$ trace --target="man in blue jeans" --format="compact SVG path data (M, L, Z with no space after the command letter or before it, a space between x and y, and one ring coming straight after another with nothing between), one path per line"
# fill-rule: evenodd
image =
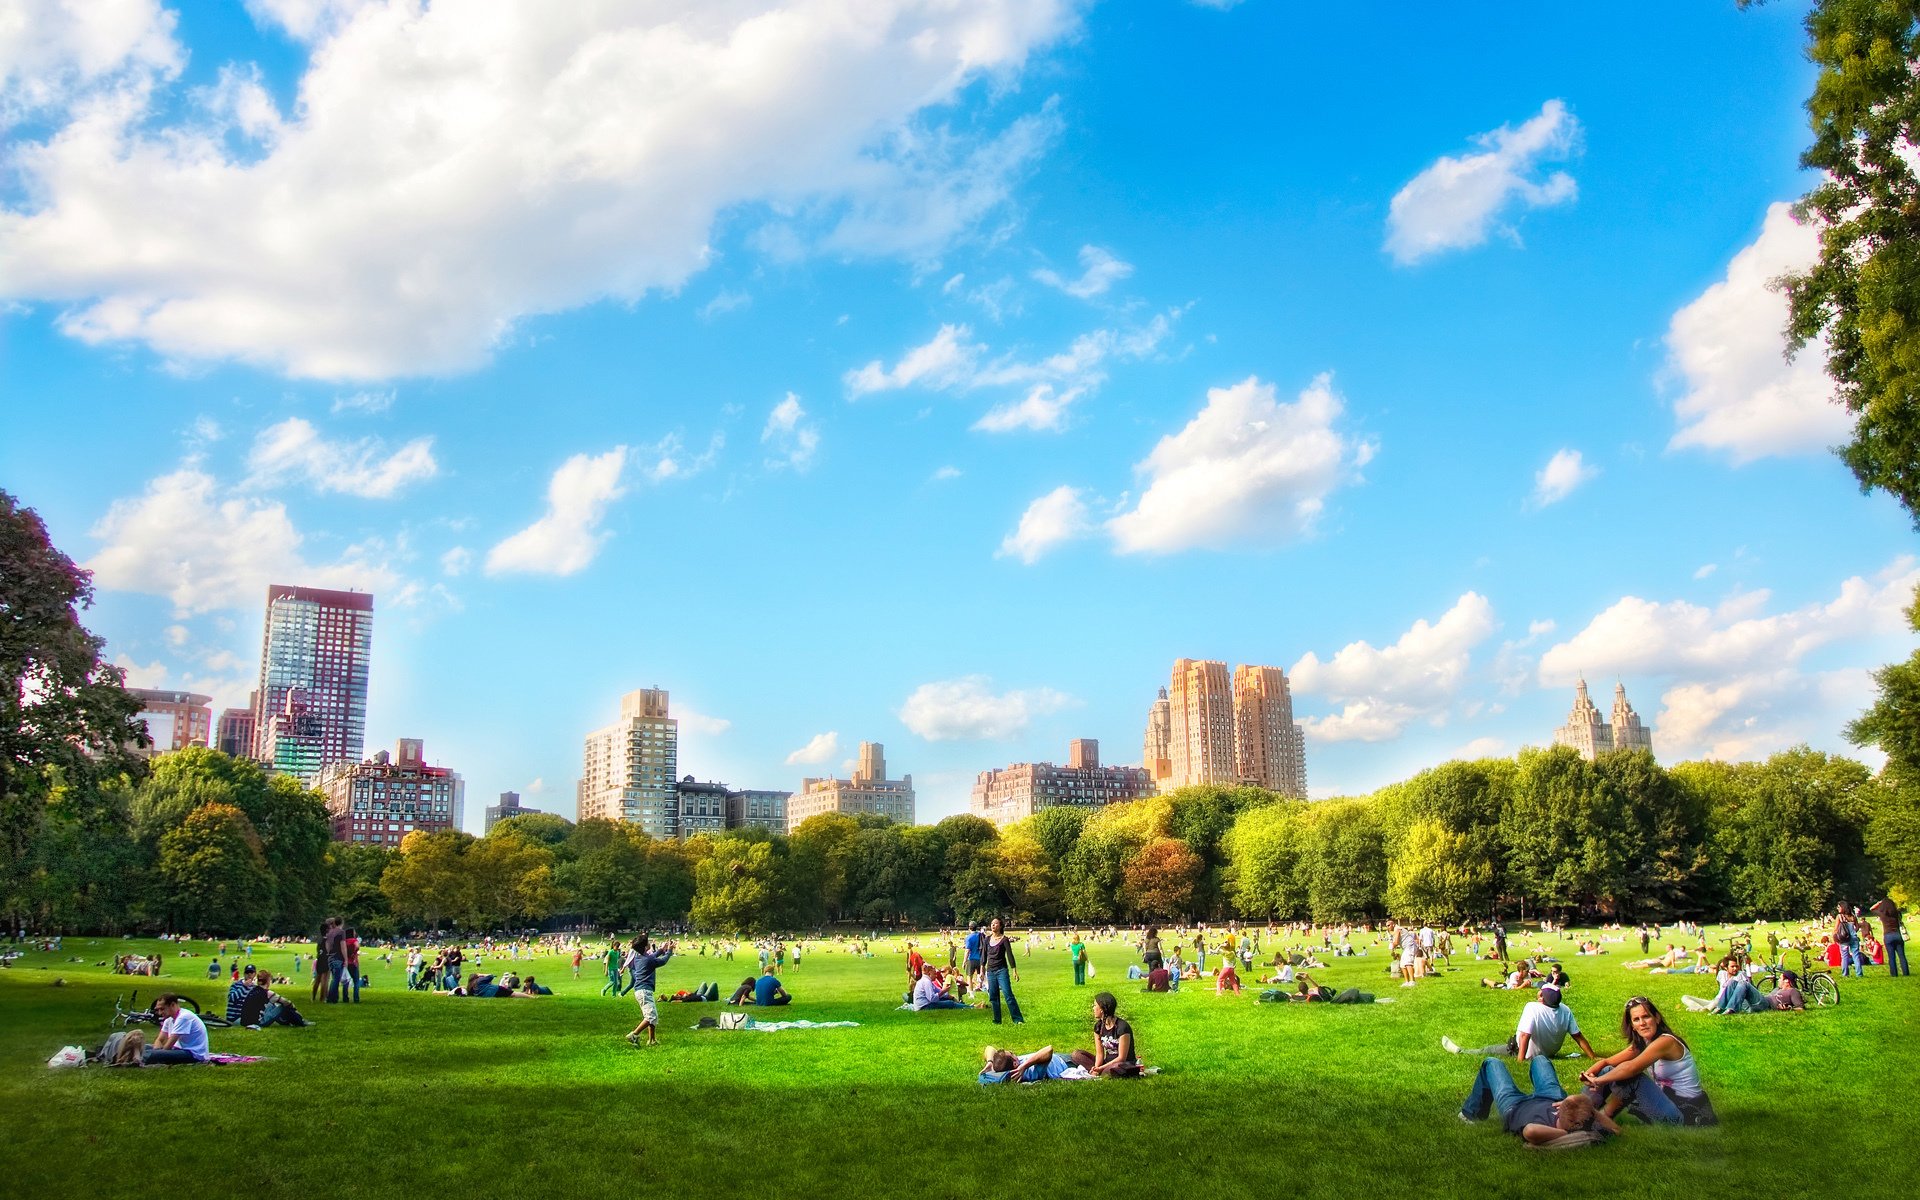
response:
M1890 977L1910 975L1906 952L1903 916L1899 906L1888 896L1873 904L1868 911L1880 920L1887 968Z
M1557 1079L1551 1059L1543 1056L1528 1060L1533 1092L1530 1096L1519 1089L1501 1058L1485 1057L1459 1113L1462 1121L1481 1121L1497 1109L1506 1130L1533 1145L1548 1145L1574 1133L1596 1131L1618 1135L1620 1128L1596 1108L1592 1099L1584 1094L1568 1097Z
M154 1015L160 1019L160 1031L152 1047L145 1051L144 1063L148 1065L165 1065L203 1063L207 1061L209 1051L206 1027L195 1013L182 1007L178 996L172 993L162 993L153 1004Z

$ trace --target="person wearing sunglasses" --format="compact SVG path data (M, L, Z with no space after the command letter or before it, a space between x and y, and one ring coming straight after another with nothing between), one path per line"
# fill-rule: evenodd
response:
M1606 1116L1613 1117L1624 1109L1649 1124L1717 1125L1717 1119L1700 1079L1698 1068L1688 1044L1672 1031L1652 999L1638 995L1625 1002L1621 1030L1627 1046L1581 1072L1580 1079L1595 1096Z

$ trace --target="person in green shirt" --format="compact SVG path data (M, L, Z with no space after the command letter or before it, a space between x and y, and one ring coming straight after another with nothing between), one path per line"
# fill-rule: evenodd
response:
M621 972L622 952L618 942L610 942L604 956L605 965L608 981L602 990L601 995L611 994L617 997L622 993L622 977Z
M1069 950L1073 968L1074 984L1078 986L1084 986L1086 982L1086 975L1088 962L1086 948L1080 935L1076 932L1073 936L1069 946Z

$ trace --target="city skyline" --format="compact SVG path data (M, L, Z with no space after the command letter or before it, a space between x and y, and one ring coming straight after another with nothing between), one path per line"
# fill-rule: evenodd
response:
M988 1L899 8L860 36L802 6L753 27L796 39L753 51L745 16L775 6L497 6L500 21L462 26L457 5L394 21L385 3L193 6L134 0L104 42L51 5L40 59L0 83L9 170L0 179L1 480L96 577L89 623L136 686L204 696L237 740L266 635L259 597L273 583L378 596L364 737L420 739L478 790L566 815L588 733L635 687L673 690L680 775L762 789L850 773L861 740L886 744L924 822L964 811L982 769L1049 760L1083 736L1128 759L1173 660L1271 664L1287 681L1314 797L1364 793L1442 761L1547 744L1578 677L1627 680L1663 761L1759 758L1799 743L1854 755L1841 730L1870 700L1870 671L1912 651L1900 614L1920 577L1908 518L1827 452L1849 429L1813 348L1787 362L1773 278L1810 258L1813 234L1792 221L1812 78L1796 3L1540 12L1494 24L1423 10Z

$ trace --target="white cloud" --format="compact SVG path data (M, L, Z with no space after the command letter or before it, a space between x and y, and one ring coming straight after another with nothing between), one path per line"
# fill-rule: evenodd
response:
M707 447L697 455L689 455L679 434L670 434L635 456L641 473L648 482L659 484L672 480L689 478L705 471L715 463L725 443L724 433L716 432L709 440Z
M1252 377L1230 387L1209 389L1206 405L1180 433L1164 437L1134 471L1146 484L1135 507L1106 523L1120 553L1167 553L1196 547L1221 548L1235 544L1276 545L1311 532L1329 494L1372 456L1372 445L1353 440L1334 427L1343 410L1329 376L1322 374L1291 403L1278 403L1273 386Z
M813 765L827 762L838 752L839 744L837 731L828 731L813 736L805 745L786 756L785 761L787 765Z
M745 308L751 305L752 299L748 293L723 289L697 311L702 320L710 320L719 315Z
M1318 741L1384 741L1397 737L1413 720L1441 719L1466 678L1473 650L1489 637L1496 625L1492 604L1476 592L1466 592L1436 623L1419 619L1391 645L1380 649L1363 640L1349 643L1324 663L1311 651L1294 664L1290 676L1296 694L1321 696L1345 706L1338 714L1301 720L1304 730Z
M629 452L623 444L601 455L575 454L554 473L547 491L548 511L533 524L495 545L487 554L486 574L526 573L572 575L590 564L609 535L598 530L609 505L625 494L622 478Z
M918 385L939 389L963 384L972 377L975 362L984 347L965 341L972 333L966 325L944 324L930 341L905 353L892 368L886 368L877 359L845 375L846 386L853 397Z
M1474 739L1448 753L1447 758L1468 761L1487 758L1501 758L1509 756L1512 752L1511 746L1503 739L1491 736L1481 736Z
M898 715L908 729L929 741L973 740L995 740L1013 736L1024 730L1033 718L1050 714L1077 703L1072 697L1048 688L992 693L990 679L978 674L956 679L922 684L909 696Z
M1078 489L1062 485L1031 503L1023 513L1016 529L1004 538L995 557L1016 557L1030 566L1057 545L1090 534L1093 530L1087 506Z
M795 393L789 392L771 411L762 432L761 441L768 446L774 457L768 459L768 466L789 468L804 472L811 464L818 447L820 434L817 425L805 421L806 412Z
M707 263L719 213L782 214L763 239L768 249L929 257L991 215L1062 127L1053 104L978 137L932 123L977 79L1010 84L1031 58L1078 26L1080 6L1068 0L983 0L969 5L873 0L851 16L837 0L561 4L500 0L485 5L254 0L256 17L287 27L306 46L296 105L283 112L248 64L225 71L218 86L187 92L167 85L185 54L171 36L171 18L149 0L37 1L6 53L8 105L49 108L52 133L12 147L20 207L0 212L3 297L62 303L61 329L91 343L139 342L176 361L239 359L304 378L369 379L475 368L529 316L676 290Z
M1050 268L1033 271L1033 279L1080 299L1089 299L1105 293L1115 283L1132 275L1134 268L1102 248L1087 244L1078 251L1083 274L1077 279L1065 279Z
M1058 392L1051 384L1041 383L1033 386L1024 399L997 405L979 419L971 428L985 432L1007 432L1023 428L1038 431L1059 431L1065 429L1067 408L1084 393L1082 388L1073 388Z
M1876 690L1869 671L1863 668L1811 674L1795 670L1761 671L1720 680L1679 683L1661 694L1659 712L1651 719L1656 753L1668 761L1703 758L1731 761L1758 759L1798 744L1822 742L1871 703Z
M1696 580L1704 580L1710 577L1718 570L1718 563L1706 563L1695 570L1692 577Z
M432 454L432 437L415 438L387 456L379 439L328 441L307 420L290 418L263 431L256 440L249 457L253 486L292 480L304 482L319 492L336 492L368 498L393 498L412 483L434 478L439 468Z
M350 548L333 563L310 563L299 553L303 539L280 502L241 495L222 495L214 477L191 465L152 481L141 496L115 501L89 533L106 544L87 564L101 588L166 596L181 615L227 608L253 608L262 603L269 583L294 581L312 586L388 592L400 586L401 578L385 559L384 547L372 542Z
M962 477L963 473L957 466L945 465L934 471L930 478L930 482L941 482L948 481Z
M467 547L456 546L443 553L439 560L443 573L451 577L457 577L464 574L471 567L472 553Z
M1577 151L1581 125L1558 99L1546 102L1539 114L1515 129L1504 125L1472 139L1484 149L1461 157L1443 156L1419 173L1396 194L1390 205L1385 248L1398 264L1407 265L1439 253L1481 245L1496 230L1517 239L1517 233L1502 217L1516 206L1525 209L1548 207L1574 200L1578 188L1570 175L1557 171L1541 179L1534 178L1539 162L1565 159Z
M331 404L331 412L335 415L350 413L373 415L384 413L390 409L397 397L395 391L362 391L337 397Z
M1696 681L1720 682L1794 666L1814 650L1840 640L1898 631L1904 626L1903 611L1920 583L1920 563L1902 556L1871 580L1856 576L1842 583L1834 600L1765 615L1769 592L1738 593L1714 610L1678 600L1662 604L1632 596L1624 597L1602 612L1575 636L1549 649L1541 658L1538 675L1543 686L1570 686L1583 672L1594 677L1652 675L1692 677Z
M1725 276L1673 316L1666 338L1670 368L1687 390L1674 404L1678 426L1669 448L1695 447L1723 452L1738 464L1768 456L1819 452L1848 438L1852 419L1835 400L1834 386L1824 371L1827 349L1824 339L1807 345L1790 364L1785 358L1786 299L1772 284L1782 275L1806 268L1818 258L1816 231L1794 221L1787 203L1770 205L1760 236L1734 257Z
M1548 462L1535 476L1535 486L1530 503L1537 509L1564 499L1579 487L1597 477L1600 471L1584 462L1580 451L1563 448L1555 453Z
M729 730L732 724L730 720L702 713L683 704L678 704L674 709L673 716L677 719L682 730L712 736L716 736Z

